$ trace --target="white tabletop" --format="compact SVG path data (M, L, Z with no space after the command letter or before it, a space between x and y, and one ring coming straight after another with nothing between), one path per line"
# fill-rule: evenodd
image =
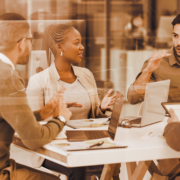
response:
M166 144L165 140L162 135L165 127L167 125L166 118L164 121L155 124L140 128L124 128L118 127L115 139L115 141L123 145L127 145L129 148L117 149L96 150L92 150L69 152L53 147L49 144L48 144L43 147L62 156L61 160L54 159L49 156L40 155L53 161L68 167L86 166L93 165L106 164L110 164L124 162L128 162L141 161L161 159L176 158L180 158L180 152L174 151ZM95 120L95 122L104 122L106 119L98 119L100 120ZM93 128L93 129L107 129L107 126L103 126L105 127ZM67 142L67 140L54 140L60 142ZM71 128L65 127L63 131ZM92 129L92 128L83 128L86 129Z

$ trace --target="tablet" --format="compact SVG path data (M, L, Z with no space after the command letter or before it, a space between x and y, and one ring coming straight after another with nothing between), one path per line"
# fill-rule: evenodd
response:
M174 110L177 116L180 117L180 102L176 102L172 103L162 102L164 103L161 103L164 108L168 114L169 116L170 117L171 117L169 111L170 108Z

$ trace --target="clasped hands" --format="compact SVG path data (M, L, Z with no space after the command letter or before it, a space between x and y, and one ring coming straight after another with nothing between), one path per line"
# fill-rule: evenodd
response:
M49 101L40 111L41 118L43 119L43 120L48 118L52 116L52 117L56 117L61 115L62 116L68 121L72 115L71 111L67 108L72 107L82 107L84 106L75 102L68 102L70 103L64 102L63 95L63 94L66 89L64 88L62 88L59 92L55 93L55 94Z

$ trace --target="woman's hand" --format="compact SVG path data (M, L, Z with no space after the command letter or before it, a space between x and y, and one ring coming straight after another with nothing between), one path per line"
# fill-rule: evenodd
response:
M101 104L100 108L102 112L104 112L108 109L111 109L111 106L115 103L116 95L110 96L113 91L113 89L110 89L104 97L101 103Z
M40 111L40 115L42 119L46 119L52 116L55 110L59 103L59 99L61 95L62 96L64 92L66 89L67 88L62 88L59 92L55 93L55 94L49 101Z

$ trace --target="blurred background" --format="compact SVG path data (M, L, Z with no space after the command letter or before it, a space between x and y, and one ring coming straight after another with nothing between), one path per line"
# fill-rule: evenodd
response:
M48 67L46 55L42 51L42 45L44 32L47 26L51 24L57 24L66 22L70 23L80 31L83 39L83 44L85 48L84 60L78 65L80 66L88 68L92 71L95 77L99 90L103 89L114 88L115 91L118 90L126 96L129 85L134 81L136 76L140 71L144 61L149 58L152 53L164 49L169 49L172 45L171 37L172 33L172 27L171 22L178 12L178 8L179 0L110 0L15 0L0 0L0 14L8 12L15 12L20 14L29 20L32 32L35 39L29 63L27 66L17 66L17 69L27 84L29 77L35 73ZM52 62L53 57L50 56Z

